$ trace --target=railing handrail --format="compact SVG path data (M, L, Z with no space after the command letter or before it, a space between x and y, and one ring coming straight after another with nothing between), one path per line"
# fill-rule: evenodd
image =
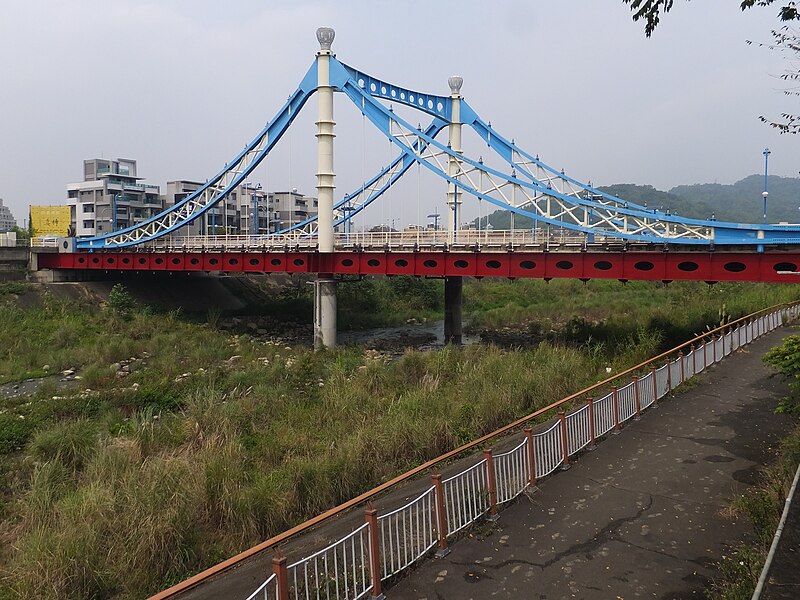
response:
M778 310L798 305L800 301L795 301L777 304L754 312L701 334L688 341L619 373L539 409L500 428L428 461L395 477L388 481L281 533L268 539L153 596L148 600L164 600L180 592L185 591L251 557L288 540L298 534L317 526L331 518L345 512L401 483L410 479L437 465L520 427L549 412L572 402L621 378L632 374L674 353L679 353L684 349L719 332ZM482 460L467 469L474 468L486 461ZM557 421L552 427L558 427Z

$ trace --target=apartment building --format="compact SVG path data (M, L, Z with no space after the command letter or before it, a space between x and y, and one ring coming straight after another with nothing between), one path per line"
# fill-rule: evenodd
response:
M12 230L17 224L9 208L4 206L2 197L0 199L0 232L4 232Z
M134 159L92 159L84 160L83 182L67 184L67 204L71 211L71 221L77 237L89 237L107 234L142 222L164 210L159 186L140 183L143 178L137 176L137 164Z

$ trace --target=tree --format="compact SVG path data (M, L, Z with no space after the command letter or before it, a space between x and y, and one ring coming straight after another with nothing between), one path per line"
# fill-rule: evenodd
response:
M660 21L661 15L669 12L674 4L674 0L622 0L624 4L629 5L632 12L634 22L645 19L645 36L650 37ZM785 25L776 31L772 30L773 44L757 44L794 55L800 60L800 34ZM791 133L796 134L800 132L800 115L782 112L780 121L774 121L764 116L759 117L761 121L777 129L782 133ZM781 0L786 3L779 9L778 16L781 22L800 21L800 0ZM756 6L765 7L774 4L776 0L740 0L740 7L743 11ZM786 73L779 77L785 81L792 83L800 83L800 70L795 66L790 66ZM787 96L800 96L800 89L795 87L783 91Z
M645 33L649 38L660 21L661 14L667 14L672 8L675 0L623 0L623 4L628 4L633 12L634 23L645 18ZM778 15L781 21L787 21L800 20L800 9L797 1L790 1L780 8ZM776 0L742 0L739 7L744 10L757 6L768 6L773 4Z

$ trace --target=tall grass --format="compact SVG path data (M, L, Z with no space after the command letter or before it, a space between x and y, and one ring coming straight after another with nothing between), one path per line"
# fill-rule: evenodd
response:
M605 377L606 368L621 369L651 356L663 342L663 333L646 326L650 292L629 288L637 294L633 301L619 291L597 306L593 318L607 321L622 307L632 316L613 338L568 344L549 342L513 352L491 346L451 347L428 353L409 351L392 361L352 347L317 353L304 348L288 349L242 336L230 336L208 326L186 323L177 315L135 310L128 316L45 300L40 307L24 311L11 304L0 305L0 343L15 344L15 355L0 364L1 381L14 381L40 373L48 363L51 371L77 366L85 377L81 386L64 392L45 384L33 398L0 399L0 480L7 482L0 507L0 598L141 598L351 497L396 474ZM549 318L554 322L580 311L580 288L565 287L560 303L554 300ZM719 304L775 303L783 296L760 297L744 288L732 288ZM134 372L120 380L111 363L136 357ZM508 301L516 283L485 292ZM719 319L711 296L704 305L711 323ZM521 288L541 296L539 311L551 292ZM676 321L683 319L684 306L676 301ZM56 339L64 334L73 340L63 348ZM707 291L685 289L696 297Z

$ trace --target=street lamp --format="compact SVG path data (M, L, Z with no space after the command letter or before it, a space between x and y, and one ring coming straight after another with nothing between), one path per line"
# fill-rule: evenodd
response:
M254 187L252 189L252 211L251 216L253 223L253 234L256 235L258 234L258 226L259 216L257 202L257 198L256 191L261 189L262 185L259 183Z
M771 152L768 147L762 152L765 158L764 185L764 190L762 194L763 200L763 224L767 224L767 209L768 187L768 158Z

